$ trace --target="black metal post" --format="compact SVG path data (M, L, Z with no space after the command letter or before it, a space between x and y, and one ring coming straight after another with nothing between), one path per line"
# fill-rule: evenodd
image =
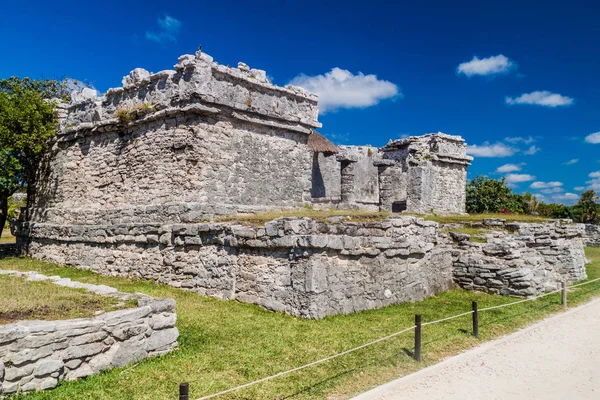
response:
M415 338L414 355L414 359L419 362L421 361L421 327L422 315L416 313L415 318Z
M179 400L189 400L189 384L186 382L179 384Z
M478 305L476 301L472 301L472 306L473 314L472 312L473 324L473 333L474 337L478 338L479 337L478 326Z
M568 282L564 281L562 283L562 297L561 302L565 310L566 308L567 310L567 283Z

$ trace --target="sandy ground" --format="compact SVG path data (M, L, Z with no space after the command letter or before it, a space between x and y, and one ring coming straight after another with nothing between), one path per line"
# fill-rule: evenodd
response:
M438 364L374 389L357 397L352 400L417 400L458 399L483 400L500 399L504 400L523 399L563 400L600 399L600 298L582 306L552 317L514 334L488 343Z

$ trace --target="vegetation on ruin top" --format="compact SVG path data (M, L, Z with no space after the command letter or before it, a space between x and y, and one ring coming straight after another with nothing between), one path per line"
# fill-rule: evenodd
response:
M75 289L58 286L48 281L34 282L28 281L24 278L4 275L0 275L0 325L11 323L21 320L59 320L77 318L92 317L96 311L111 311L121 308L133 306L132 302L121 304L119 299L90 293L82 289Z
M430 214L424 215L400 213L378 212L372 212L361 210L341 210L337 209L329 210L315 210L306 208L283 211L271 211L253 214L222 217L215 219L215 222L237 222L254 226L260 226L275 219L286 217L309 218L322 222L330 222L331 217L346 217L346 221L351 222L375 222L384 220L390 217L412 216L422 218L429 221L434 221L441 224L460 223L481 223L488 218L500 218L504 219L508 222L543 222L548 221L548 218L533 215L493 213L466 215L448 215L442 216Z
M145 281L100 276L91 272L23 258L0 258L0 268L38 271L47 275L59 275L83 282L111 285L124 292L141 292L157 297L176 298L180 348L175 352L131 366L107 372L81 380L63 383L55 390L27 394L27 400L130 399L167 399L176 397L178 384L185 381L190 383L190 398L196 398L249 382L326 357L382 337L413 325L415 314L422 313L424 322L469 311L472 301L478 301L480 308L513 302L515 298L457 290L439 294L423 301L398 305L346 315L333 316L320 320L305 320L265 310L254 305L216 299ZM562 310L559 293L544 298L480 314L480 340L472 337L470 316L423 327L423 363L412 360L413 334L408 333L328 362L242 390L219 399L270 399L283 398L306 399L345 399L369 389L438 362L488 340L504 335ZM568 291L569 306L573 307L588 301L600 293L600 281ZM586 257L594 261L586 267L589 279L600 278L600 249L587 249Z
M437 222L441 224L466 223L483 223L484 219L497 218L504 219L508 222L526 222L537 223L550 221L548 218L540 216L523 214L499 213L484 213L482 214L458 215L446 215L440 216L428 215L422 216L425 220L429 220Z
M315 210L308 208L297 209L282 211L271 211L260 213L244 215L228 216L215 219L215 222L236 222L256 226L260 226L275 219L287 217L298 218L309 218L321 222L330 222L329 219L333 217L346 217L347 222L372 222L381 221L392 215L390 212L372 212L361 210Z

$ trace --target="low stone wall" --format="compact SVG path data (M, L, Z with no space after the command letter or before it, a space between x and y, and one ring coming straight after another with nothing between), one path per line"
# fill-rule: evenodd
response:
M303 317L314 318L375 308L391 304L417 300L451 288L452 282L451 255L446 249L437 248L438 224L413 217L404 217L369 223L349 222L340 217L333 217L327 223L306 219L284 218L269 222L261 227L251 227L230 223L173 224L129 224L97 226L33 224L22 231L20 235L31 237L26 249L32 257L63 264L89 267L102 274L140 277L226 299L232 299L259 304L269 309Z
M585 228L584 241L586 246L593 247L600 247L600 225L590 224L585 224Z
M547 223L523 223L505 224L501 221L494 221L495 231L481 235L488 243L469 242L470 235L450 233L455 242L452 252L454 271L454 281L462 288L506 295L528 296L558 289L562 280L572 282L586 278L584 245L583 240L584 228L582 224L566 223L562 221Z
M178 331L176 327L175 301L171 299L156 299L140 294L133 295L119 292L115 289L104 285L94 285L71 281L69 278L49 277L33 272L27 273L0 270L0 273L26 277L30 280L52 280L56 284L61 286L86 289L100 295L113 296L126 300L138 298L138 307L105 313L93 318L53 321L22 321L0 327L0 396L21 391L43 390L54 388L61 380L72 380L94 374L117 367L122 367L149 357L166 353L177 347Z

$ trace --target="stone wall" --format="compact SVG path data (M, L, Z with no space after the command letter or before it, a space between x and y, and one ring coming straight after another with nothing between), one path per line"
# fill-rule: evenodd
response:
M584 241L586 246L595 247L600 247L600 225L590 224L585 224L585 228Z
M454 240L453 252L454 281L462 288L506 295L530 296L558 289L562 281L566 280L570 283L586 278L583 237L584 229L583 225L558 221L550 223L523 223L505 224L501 221L493 227L492 232L479 235L487 243L470 242L470 235L450 233L450 237Z
M381 208L388 209L389 204L404 203L407 211L415 213L464 213L466 198L466 171L473 157L466 155L466 145L462 137L439 133L410 137L392 141L380 150L384 160L394 160L397 166L395 170L391 169L388 174L392 173L392 177L400 172L407 177L403 179L395 178L395 185L402 186L387 188L388 192L398 196L407 196L403 198L387 199ZM380 164L380 169L385 166L389 166Z
M61 127L44 169L31 219L36 222L71 223L83 217L87 223L105 224L101 214L130 209L135 214L143 214L147 208L168 208L171 203L188 204L197 217L207 218L220 213L228 214L305 205L310 199L313 155L306 143L313 128L321 126L317 120L317 97L300 88L275 86L269 83L264 71L249 69L243 62L235 69L214 63L209 55L199 54L181 56L174 70L151 74L139 68L123 79L123 88L111 89L101 98L74 96L75 102L62 108Z
M155 299L148 296L119 293L116 289L101 285L94 285L74 282L67 278L49 277L34 272L24 273L0 270L0 273L26 277L30 280L51 280L58 285L89 290L100 295L114 296L123 300L138 299L138 307L105 313L93 318L53 321L22 321L7 325L0 326L0 396L20 391L43 390L56 387L60 381L80 378L118 367L122 367L146 358L167 353L177 347L178 331L176 327L175 301L171 299Z
M307 219L279 218L260 227L243 226L232 223L91 225L85 226L34 223L20 233L20 237L29 237L28 252L32 257L63 264L89 267L102 274L147 278L207 295L259 304L269 309L309 318L320 318L328 315L353 312L408 301L419 300L450 288L452 284L451 253L436 247L438 235L437 224L412 217L395 218L374 223L354 223L335 216L326 223Z

